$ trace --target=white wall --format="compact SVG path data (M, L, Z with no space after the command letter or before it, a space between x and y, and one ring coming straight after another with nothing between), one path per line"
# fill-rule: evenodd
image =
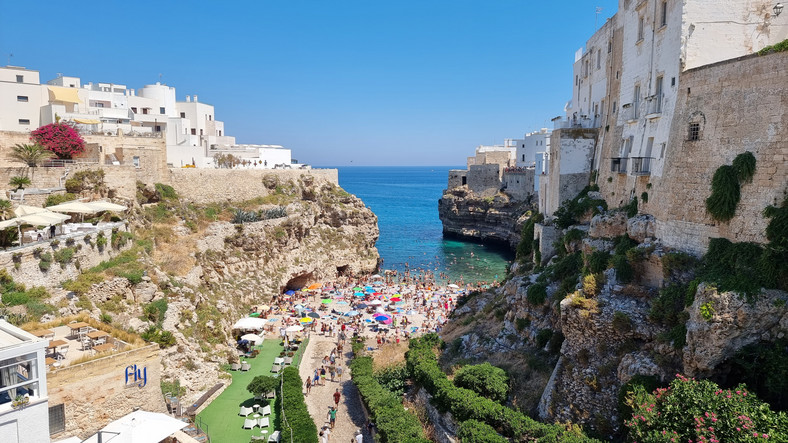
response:
M8 67L1 67L0 72L0 130L9 131L27 132L40 127L41 114L40 110L46 99L45 90L40 84L38 71L28 70L24 68ZM16 78L17 74L23 76L23 82L19 83ZM19 121L28 119L29 123L21 122ZM28 98L25 102L23 97Z

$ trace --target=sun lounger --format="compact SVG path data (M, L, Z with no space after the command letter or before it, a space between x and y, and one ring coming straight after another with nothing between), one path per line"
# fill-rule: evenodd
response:
M285 359L281 357L277 357L276 359L275 357L274 364L277 365L282 365L284 363Z
M240 369L241 365L238 363L232 363L230 369L236 371Z
M255 395L254 398L255 401L259 401L263 399L263 394L259 394L261 395Z
M259 419L258 420L258 426L261 428L265 428L269 427L270 424L269 419L268 417L264 417Z
M253 419L245 419L243 426L243 429L253 429L258 424L257 420Z
M246 362L245 361L242 365L241 363L240 370L242 371L246 371L250 370L251 366L251 365Z
M254 411L253 410L253 409L254 408L241 406L240 408L239 415L242 416L247 416Z
M266 405L266 406L260 409L259 412L261 415L266 416L271 414L271 407L270 405Z
M265 438L267 437L263 436L252 435L251 438L250 442L263 441L263 442L267 439Z
M272 365L271 372L276 373L277 373L283 368L279 365L277 364L273 364L275 365Z
M267 393L266 396L267 399L274 399L275 397L275 391L271 391Z
M269 442L274 442L279 443L281 438L281 434L279 430L276 430L270 437L269 435L268 442L271 443Z
M284 365L288 366L292 364L293 358L291 357L287 357L283 359L284 361L283 360Z

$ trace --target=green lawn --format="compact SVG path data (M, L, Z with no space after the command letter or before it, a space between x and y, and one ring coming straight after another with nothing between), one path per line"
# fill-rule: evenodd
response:
M232 371L232 383L198 415L202 428L210 437L212 443L241 443L250 442L252 435L261 435L261 429L257 426L251 430L241 428L245 418L238 415L241 406L251 406L256 403L264 407L266 400L255 402L252 394L245 390L247 386L256 375L273 375L270 371L274 360L283 349L277 340L265 340L262 346L258 347L260 354L255 358L246 360L251 364L251 368L248 372ZM273 433L276 414L274 407L274 400L269 400L273 413L269 416L270 424L267 435ZM252 419L252 414L248 417Z

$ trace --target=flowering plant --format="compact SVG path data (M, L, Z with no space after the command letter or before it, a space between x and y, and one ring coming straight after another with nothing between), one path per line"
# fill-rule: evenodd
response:
M73 125L66 122L58 122L43 126L31 132L31 140L42 146L62 159L68 159L83 152L85 148L85 142L77 130Z
M733 389L722 389L711 381L690 379L678 374L668 388L660 388L650 394L640 386L636 386L627 401L633 410L632 416L624 422L629 431L629 439L634 442L680 442L701 443L775 441L788 441L788 416L784 413L771 411L768 405L749 392L743 384Z

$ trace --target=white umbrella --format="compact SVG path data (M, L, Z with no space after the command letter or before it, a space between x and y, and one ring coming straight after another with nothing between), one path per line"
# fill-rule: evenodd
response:
M446 286L449 288L455 289L459 289L459 286L455 284L450 284Z
M383 303L379 300L373 300L365 304L370 305L371 305L375 306L380 305Z
M93 201L85 203L84 204L95 209L99 211L113 211L117 212L120 211L124 211L129 208L125 206L120 205L105 201Z
M116 443L157 442L165 439L174 433L187 426L187 423L171 417L166 414L150 412L138 410L110 423L102 429L104 441L109 441ZM94 443L99 441L98 434L95 434L84 441L88 443Z
M383 279L383 277L381 275L377 274L371 276L371 279Z
M303 326L298 325L294 325L286 328L286 332L299 332L304 330Z
M233 326L233 329L246 330L254 330L263 329L266 322L266 320L261 318L253 317L247 317L239 319Z
M12 226L17 226L17 224L21 224L22 222L16 218L13 218L8 220L0 221L0 229L5 229Z
M15 215L18 216L29 215L42 212L47 212L48 210L42 207L38 207L26 205L19 205L14 211Z
M71 218L70 216L46 211L17 217L16 220L32 225L49 226L60 223Z
M241 335L241 340L247 340L253 344L257 344L263 341L263 338L258 335L254 334L246 334L242 336Z
M94 208L83 202L76 201L67 202L52 206L47 207L48 210L57 212L80 213L82 214L87 213L94 213L99 212L102 210Z

